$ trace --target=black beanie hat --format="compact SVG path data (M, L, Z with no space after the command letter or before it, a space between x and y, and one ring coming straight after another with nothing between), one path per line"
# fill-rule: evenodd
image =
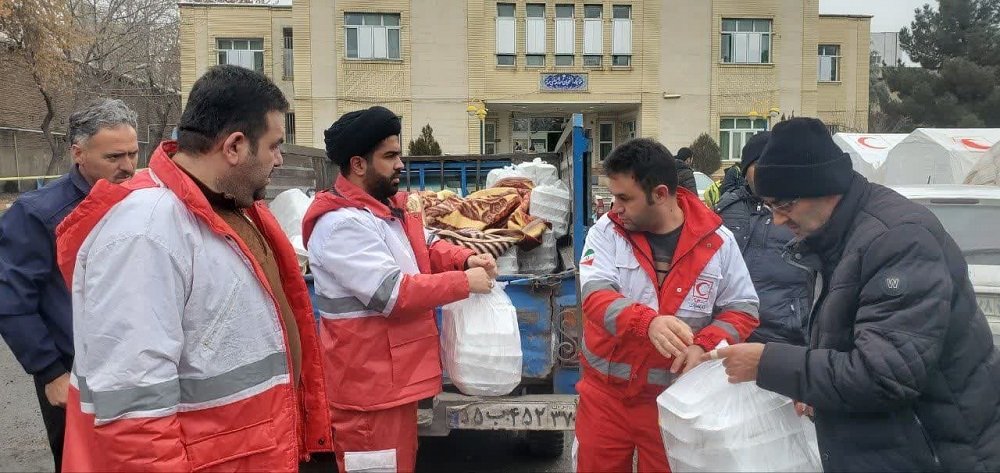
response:
M813 118L794 118L776 124L755 168L754 186L756 193L762 197L785 199L819 197L845 194L853 178L852 163L849 156L835 144L828 129L820 120Z
M352 157L364 155L376 148L383 140L391 136L399 135L401 131L401 122L399 117L391 111L381 106L375 106L368 109L346 113L324 132L326 149L328 158L342 168L348 166Z
M771 132L765 131L756 134L748 140L742 150L740 168L741 173L745 176L748 168L759 159L763 150L768 142Z
M682 161L685 161L691 157L693 153L691 149L687 147L681 147L678 151L675 158Z

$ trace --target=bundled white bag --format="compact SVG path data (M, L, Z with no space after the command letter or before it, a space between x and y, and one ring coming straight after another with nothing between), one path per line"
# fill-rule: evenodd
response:
M568 233L570 221L572 201L570 195L570 191L562 181L557 180L554 184L535 187L531 193L529 214L551 223L555 238L560 238Z
M304 273L308 260L308 254L302 238L302 224L304 216L313 199L297 188L293 188L280 193L268 206L292 245L296 253L300 268Z
M496 183L505 178L522 178L527 177L524 173L520 171L516 165L509 165L502 168L494 169L487 174L486 183L485 181L486 188L490 188L494 187Z
M496 260L499 275L513 275L518 274L519 270L518 263L518 248L514 245Z
M554 185L558 180L558 169L553 165L545 162L540 158L536 158L530 162L522 163L517 166L517 170L526 177L532 180L535 186Z
M480 396L500 396L508 394L521 383L522 352L516 311L510 299L504 291L505 284L497 282L490 294L473 294L467 299L442 306L442 363L453 384L464 394Z
M753 383L730 384L721 360L703 363L680 378L657 398L660 429L672 472L822 472L814 425L809 420L796 414L791 399L758 387Z
M519 272L522 274L551 274L557 269L559 257L556 244L556 239L554 232L546 230L542 237L542 245L530 251L518 251L518 260Z

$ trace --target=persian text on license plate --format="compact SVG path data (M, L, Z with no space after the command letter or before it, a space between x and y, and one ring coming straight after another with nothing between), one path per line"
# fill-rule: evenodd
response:
M571 402L527 403L482 402L448 408L447 415L449 427L453 429L486 430L574 430L575 424L576 404Z

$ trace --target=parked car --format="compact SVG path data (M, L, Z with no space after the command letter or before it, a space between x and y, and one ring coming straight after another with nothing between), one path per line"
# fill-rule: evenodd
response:
M701 172L695 171L693 176L695 177L698 194L698 196L703 198L708 188L712 186L714 182L712 178Z
M974 286L978 303L987 318L994 336L995 343L1000 347L1000 187L967 185L921 185L917 186L896 186L892 188L909 199L926 207L934 213L959 246L968 263L970 278Z

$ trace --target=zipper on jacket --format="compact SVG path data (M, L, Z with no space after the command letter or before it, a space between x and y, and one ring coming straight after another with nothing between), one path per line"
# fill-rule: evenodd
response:
M936 471L941 471L942 465L939 457L928 432L925 427L918 414L914 410L914 416L915 422L922 435L925 440L932 455Z

